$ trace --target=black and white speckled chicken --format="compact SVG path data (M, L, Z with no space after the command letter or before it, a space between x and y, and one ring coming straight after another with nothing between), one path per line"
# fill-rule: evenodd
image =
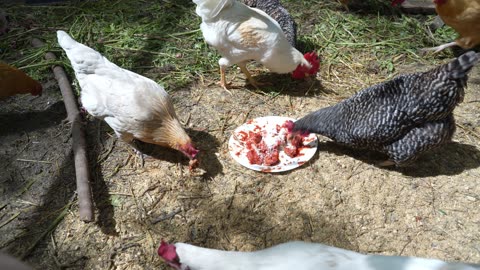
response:
M294 47L296 47L297 31L297 26L294 20L290 14L281 4L279 0L243 0L243 3L251 7L259 9L263 11L278 22L282 29L289 43Z
M336 105L321 109L309 114L295 122L293 132L310 132L320 134L330 138L336 142L354 147L380 151L388 155L389 159L379 165L405 165L417 158L419 154L451 140L455 130L453 111L457 104L463 101L464 93L467 79L467 74L480 58L480 54L470 51L450 62L425 72L401 75L391 80L365 89Z

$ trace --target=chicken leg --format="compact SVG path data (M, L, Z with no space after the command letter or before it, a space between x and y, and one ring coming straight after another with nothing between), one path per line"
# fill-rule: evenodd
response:
M451 47L457 45L456 41L451 42L447 43L434 47L420 49L420 50L422 53L426 53L432 51L434 52L432 53L437 53L449 47Z
M132 135L115 131L116 134L118 138L122 140L132 147L136 157L140 159L140 167L142 167L143 168L145 164L145 158L150 156L144 154L139 148L138 144L137 146L137 141ZM138 167L138 163L136 159L135 162Z
M226 77L225 72L226 68L222 66L220 66L220 74L221 78L220 82L220 86L225 89L225 90L229 92L228 90L230 87L231 83L227 83L226 81Z
M240 62L242 63L238 63L238 65L243 73L244 73L248 80L251 85L258 89L259 87L257 86L259 86L257 82L251 75L246 66L246 62Z
M240 68L241 70L245 75L250 84L256 88L258 91L260 86L269 85L269 83L262 83L255 80L251 75L246 66L246 63L248 62L242 62L237 64Z

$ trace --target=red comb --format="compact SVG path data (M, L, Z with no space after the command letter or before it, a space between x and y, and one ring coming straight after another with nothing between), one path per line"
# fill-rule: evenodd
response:
M307 53L304 54L304 57L312 66L308 73L312 75L314 75L318 72L320 64L320 61L318 56L316 52L314 51Z
M194 146L190 144L188 149L190 154L191 154L192 158L195 158L196 156L199 152L199 150L194 147Z
M189 143L180 148L180 152L181 151L187 156L191 159L194 159L197 155L199 152L199 150L194 147L191 143Z
M157 251L158 255L168 262L174 262L178 261L178 257L176 252L176 248L175 245L166 243L162 239L161 244Z
M304 56L305 60L306 60L310 63L311 67L309 67L302 65L297 66L297 67L292 73L292 78L297 79L302 79L306 77L304 76L314 75L318 72L320 64L320 61L318 55L313 51L314 52L305 53Z

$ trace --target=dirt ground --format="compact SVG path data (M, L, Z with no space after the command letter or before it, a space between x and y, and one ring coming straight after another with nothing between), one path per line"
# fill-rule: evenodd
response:
M452 143L427 153L410 167L395 169L378 168L375 164L384 159L383 155L338 146L321 136L317 154L310 162L293 171L271 174L251 171L236 163L229 155L227 143L232 131L248 119L268 115L277 115L298 118L313 110L333 104L345 97L341 89L348 87L350 94L371 84L381 78L369 73L360 75L348 85L323 69L317 79L288 85L295 87L286 89L281 75L263 73L257 77L271 82L278 92L253 91L244 87L244 77L237 71L230 71L229 76L238 87L229 93L215 85L213 80L201 77L196 84L172 94L178 114L197 146L201 149L202 175L189 173L187 160L179 153L170 150L146 148L146 152L155 158L147 159L143 168L129 146L115 138L113 132L105 123L88 117L86 121L93 192L96 211L96 223L84 223L79 220L75 189L75 178L69 124L62 122L66 114L60 93L53 77L44 83L45 92L41 97L17 96L0 100L0 247L12 254L21 257L37 269L167 269L155 252L162 238L170 242L186 242L210 248L246 251L260 249L291 240L313 241L365 253L428 257L451 261L480 263L480 67L476 67L471 74L464 102L456 108L457 131ZM397 68L399 73L424 70L429 67L415 65Z
M367 253L430 257L453 261L480 262L480 188L477 181L480 177L479 124L480 70L477 66L472 72L464 103L454 111L459 126L453 143L423 155L412 167L400 169L377 168L374 164L385 157L377 154L340 147L320 137L319 151L310 162L293 171L275 174L261 173L248 170L235 163L229 156L227 142L232 130L250 118L267 115L298 117L309 111L332 104L337 101L318 80L298 84L298 89L288 89L276 96L244 89L233 89L231 94L207 82L173 94L178 112L201 151L202 167L206 172L203 176L189 174L187 161L178 153L157 148L150 154L160 159L147 159L143 168L129 147L115 138L106 124L91 118L87 122L89 153L96 209L96 223L86 223L78 221L69 125L62 122L66 115L61 97L53 79L47 83L43 97L19 96L0 101L1 189L1 246L17 256L27 255L24 259L39 269L167 269L155 253L160 240L187 242L207 247L232 250L253 250L292 240L313 241ZM233 84L244 86L243 78L239 75ZM405 67L406 71L425 69L421 67Z

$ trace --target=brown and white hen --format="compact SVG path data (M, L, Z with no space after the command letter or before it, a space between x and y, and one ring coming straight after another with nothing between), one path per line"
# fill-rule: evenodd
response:
M109 61L98 52L76 41L63 31L57 31L58 44L64 49L72 65L81 88L81 98L82 104L87 111L96 118L103 119L115 132L119 138L132 145L134 139L148 143L172 148L180 151L193 160L199 151L194 148L191 140L178 121L172 102L168 94L162 87L152 80L122 68Z

